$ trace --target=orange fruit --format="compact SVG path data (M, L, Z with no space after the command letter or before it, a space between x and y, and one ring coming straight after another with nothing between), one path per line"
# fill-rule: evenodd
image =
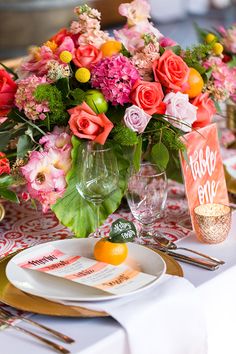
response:
M122 263L126 258L128 254L128 247L126 243L114 243L110 241L109 241L107 237L101 239L95 244L94 249L94 256L96 260L114 265L118 265Z
M189 87L184 93L188 94L190 98L194 98L199 95L202 91L204 84L203 78L197 70L193 68L190 68L190 70L188 79L187 83L188 82Z
M100 49L103 55L103 57L109 57L113 55L118 54L122 48L122 44L119 42L115 40L110 40L101 45Z

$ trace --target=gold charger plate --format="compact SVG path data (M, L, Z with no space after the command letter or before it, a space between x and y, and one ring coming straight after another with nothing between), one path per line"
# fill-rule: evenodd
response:
M6 266L9 261L17 252L15 253L3 258L0 262L0 277L1 281L0 286L0 300L1 302L20 310L46 315L54 316L73 317L104 317L109 315L105 312L102 312L90 310L77 306L68 306L51 301L47 300L43 298L28 294L18 289L11 284L8 280L5 273ZM153 250L163 257L167 267L167 274L183 277L183 271L179 263L170 256L163 253L159 251Z

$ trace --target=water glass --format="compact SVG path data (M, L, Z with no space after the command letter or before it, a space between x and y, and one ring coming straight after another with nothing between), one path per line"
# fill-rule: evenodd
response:
M153 227L161 216L166 204L167 194L167 179L165 171L159 169L157 165L150 163L145 163L140 165L139 171L131 173L128 184L126 196L131 212L135 219L139 221L141 225L141 229L139 233L139 237L150 237L156 234Z

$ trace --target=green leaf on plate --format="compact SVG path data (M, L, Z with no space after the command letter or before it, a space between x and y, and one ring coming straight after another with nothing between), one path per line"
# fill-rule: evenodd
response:
M133 241L133 239L137 236L137 232L134 224L131 222L122 218L120 218L113 222L111 226L111 230L109 236L109 240L114 243L124 243Z
M81 141L73 136L72 141L73 148L72 151L72 167L67 176L67 188L62 198L59 199L52 207L53 210L60 222L72 230L76 237L86 237L95 230L96 207L90 202L84 199L79 193L76 188L76 184L78 183L78 171L80 167L77 162ZM100 207L100 225L104 222L108 216L114 212L119 206L127 185L127 178L129 162L123 155L122 147L116 146L114 148L118 163L119 173L119 184L117 190L111 195L104 200Z

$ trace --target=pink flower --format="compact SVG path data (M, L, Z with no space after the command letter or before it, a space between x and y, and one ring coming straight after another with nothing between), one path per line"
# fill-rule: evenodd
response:
M110 57L106 57L102 59L96 64L91 68L91 79L92 87L100 89L104 95L107 101L111 101L113 105L123 105L126 103L130 102L130 96L131 90L136 80L140 78L138 72L128 58L121 55L118 55Z
M83 67L90 68L90 67L92 64L96 64L102 57L102 52L93 46L91 45L88 45L84 46L80 46L75 52L75 56L73 60L74 64L79 67Z
M120 15L127 17L127 21L129 26L132 26L140 22L147 20L150 16L150 4L145 0L135 0L130 3L124 3L119 6L119 11Z
M152 67L153 61L159 59L160 55L159 50L159 43L157 42L153 43L151 42L145 46L142 50L136 52L132 58L131 60L133 64L134 64L143 80L148 81L153 81L153 74Z
M70 36L66 36L55 52L55 54L58 58L59 56L62 51L68 51L73 54L75 49L75 46L73 41L71 37Z
M21 78L27 77L33 74L37 75L38 76L43 76L47 73L48 69L48 62L55 59L55 56L51 49L47 46L42 46L42 47L35 49L33 53L23 61L21 65L17 71L19 74L20 78L23 77Z
M221 42L223 45L226 51L231 53L236 54L236 24L235 24L230 27L230 28L225 31L222 32L222 38Z
M81 34L78 39L78 44L81 45L92 45L98 49L102 46L101 45L110 39L109 34L105 31L94 29Z
M70 155L67 151L63 151L56 149L51 149L45 153L45 151L41 152L35 151L30 154L29 160L27 164L20 169L27 182L28 191L32 198L39 200L42 204L44 213L46 212L50 206L54 204L58 198L62 196L64 192L66 187L66 183L65 176L69 169L71 164Z
M155 80L161 83L165 87L172 90L177 91L181 91L181 90L187 82L189 74L189 68L182 58L174 53L170 50L165 50L164 54L157 60L153 64L153 69Z
M200 128L210 124L214 114L216 113L216 109L214 103L211 98L210 98L208 93L203 93L198 96L192 100L192 104L197 107L197 118L195 122L193 124L193 128Z
M132 89L130 97L131 97L131 102L137 106L143 109L147 114L151 115L155 113L162 113L163 102L162 101L164 97L161 84L156 82L149 82L137 80ZM164 111L165 109L165 104L164 106Z
M109 134L113 127L113 123L106 117L104 113L98 114L98 115L84 102L76 107L69 110L68 111L70 115L69 126L74 135L80 138L88 139L101 144L102 145L104 144Z
M163 37L162 39L161 37L159 44L161 45L159 46L165 47L169 47L176 46L177 44L177 42L176 42L170 38L168 37Z
M51 148L55 148L65 150L69 148L71 148L71 136L67 133L65 128L60 128L56 126L51 133L48 133L39 140L40 145L44 145L44 149L47 150L49 150Z
M145 114L144 110L135 105L131 105L133 106L127 108L125 112L124 118L124 122L127 127L134 131L139 132L137 133L142 133L145 129L149 121L152 117L146 113Z
M176 93L170 92L172 93L167 94L164 100L166 104L166 110L165 114L170 116L169 121L175 126L185 132L187 132L191 131L192 124L196 121L197 117L197 109L194 105L189 102L189 95L178 92ZM170 118L175 118L173 119Z
M48 83L46 77L39 77L32 75L25 79L18 82L18 87L17 91L15 95L15 104L21 112L23 110L28 119L33 120L38 120L36 119L44 120L46 117L46 112L50 112L49 105L47 101L37 102L34 97L34 93L38 85Z

